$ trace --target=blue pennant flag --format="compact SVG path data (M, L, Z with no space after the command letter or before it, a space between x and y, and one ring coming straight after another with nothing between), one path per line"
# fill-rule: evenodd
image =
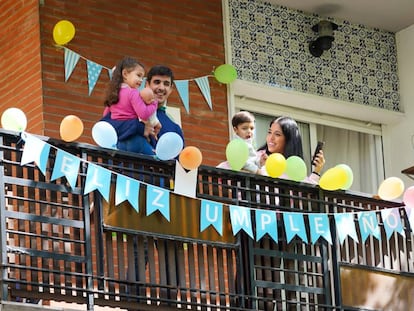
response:
M381 215L383 220L384 228L386 233L387 239L389 239L394 231L398 233L402 236L405 237L405 233L402 225L400 211L399 213L399 208L388 208L390 209L385 209L381 211Z
M136 211L139 212L139 194L140 182L136 180L126 176L122 175L117 176L116 186L115 201L115 205L119 204L126 200L128 200Z
M232 205L229 206L230 211L230 215L233 233L235 235L242 229L252 238L254 238L253 235L250 208Z
M360 212L356 214L358 214L358 218L361 235L362 242L365 242L368 236L371 235L378 239L380 242L381 238L380 229L378 225L378 223L377 216L375 211L371 211L367 212Z
M340 213L338 214L334 214L335 221L338 235L338 238L341 244L342 244L347 237L349 235L354 241L359 242L358 238L355 225L354 216L352 213Z
M222 237L223 225L223 205L220 203L210 201L206 200L201 201L200 224L200 232L204 231L211 224Z
M212 110L212 104L210 88L209 83L208 76L203 76L205 77L196 78L195 81L198 86L200 89L207 103L211 110Z
M58 150L57 152L54 166L51 179L52 181L58 178L65 176L68 182L72 188L76 188L76 183L78 176L78 172L80 164L80 159L77 157L71 154L61 150Z
M287 237L287 242L289 243L293 238L296 235L302 239L305 243L309 243L308 242L305 226L303 215L302 213L292 213L284 212L283 215L285 229Z
M277 221L276 217L276 213L275 211L263 210L256 210L255 216L256 220L256 241L258 241L266 234L267 234L273 239L275 243L278 243Z
M137 89L140 91L145 88L146 84L146 77L144 77L139 88Z
M313 214L313 213L308 215L309 223L310 226L311 242L314 243L321 237L323 237L328 243L332 244L332 238L330 230L329 221L328 215L323 213L317 213Z
M38 138L32 135L26 133L22 133L22 137L25 141L23 152L21 160L21 165L24 165L28 163L33 162L38 166L41 172L45 175L50 149L50 145Z
M80 58L80 55L66 48L64 48L65 50L64 58L65 76L65 82L68 80L72 73Z
M412 231L414 231L414 211L413 211L414 209L411 207L406 206L405 209L408 220L410 224L411 230Z
M146 214L147 216L151 215L155 211L159 210L162 215L170 222L170 212L169 191L162 188L150 185L147 185L147 201L146 203L147 207Z
M188 88L189 81L187 80L175 80L174 83L176 87L182 101L187 112L188 114L189 112L189 86Z
M111 180L111 176L112 172L107 169L91 163L88 166L86 179L85 184L84 195L94 190L98 190L106 201L109 202L109 197Z
M87 65L88 81L89 91L89 95L91 94L96 84L102 69L102 66L96 63L89 60L86 61Z

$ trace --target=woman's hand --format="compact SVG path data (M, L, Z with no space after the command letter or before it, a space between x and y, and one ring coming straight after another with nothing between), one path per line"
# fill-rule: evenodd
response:
M314 167L313 171L319 175L323 168L325 163L325 159L322 150L321 149L315 158L314 163Z

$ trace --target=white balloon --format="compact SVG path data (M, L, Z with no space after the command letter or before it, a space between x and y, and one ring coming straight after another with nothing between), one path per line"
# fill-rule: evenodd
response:
M115 149L117 144L118 138L116 131L113 126L109 123L105 121L99 121L93 126L92 131L92 136L97 145L101 147Z
M1 119L1 124L4 129L9 130L17 131L22 132L20 131L25 131L27 126L27 120L26 116L23 111L18 108L7 108L3 113Z

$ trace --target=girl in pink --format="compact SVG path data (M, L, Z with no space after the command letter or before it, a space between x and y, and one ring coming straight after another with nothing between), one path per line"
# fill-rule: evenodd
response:
M140 93L139 89L145 75L145 71L143 65L133 58L126 56L116 66L109 86L107 96L104 103L105 107L103 121L109 122L116 130L118 137L117 149L152 155L156 154L155 153L147 138L137 134L140 133L139 128L143 124L139 121L150 122L154 126L160 126L158 120L154 118L158 105L157 101L154 100L154 94L150 88L144 88ZM132 141L129 139L133 136L137 137Z

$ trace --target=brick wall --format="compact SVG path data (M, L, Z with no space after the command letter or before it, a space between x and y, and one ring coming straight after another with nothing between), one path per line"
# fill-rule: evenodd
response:
M40 34L38 8L38 1L26 1L2 0L0 3L0 27L1 31L0 42L0 114L9 107L17 107L23 110L28 120L28 125L27 130L41 135L43 128L42 97L42 88L40 54Z
M69 1L47 0L40 8L44 113L44 135L59 138L59 128L61 120L67 115L74 114L80 117L85 126L84 135L77 141L92 143L91 129L101 116L105 91L109 78L104 69L90 97L88 93L86 63L84 59L80 60L69 80L65 84L64 77L64 50L55 47L52 34L54 25L60 20L65 19L69 20L75 25L76 33L74 39L66 46L84 57L104 66L110 68L125 55L134 56L143 62L147 69L156 64L167 64L173 69L176 79L190 79L210 74L214 68L224 63L224 44L222 22L222 5L220 0L205 1L201 0L161 0L151 1L121 0L115 1L77 0ZM187 113L176 91L170 96L169 105L181 108L182 125L187 145L197 146L203 152L203 164L214 165L225 159L225 147L228 141L226 85L222 85L213 78L209 78L213 105L212 112L194 81L190 81L190 114Z

